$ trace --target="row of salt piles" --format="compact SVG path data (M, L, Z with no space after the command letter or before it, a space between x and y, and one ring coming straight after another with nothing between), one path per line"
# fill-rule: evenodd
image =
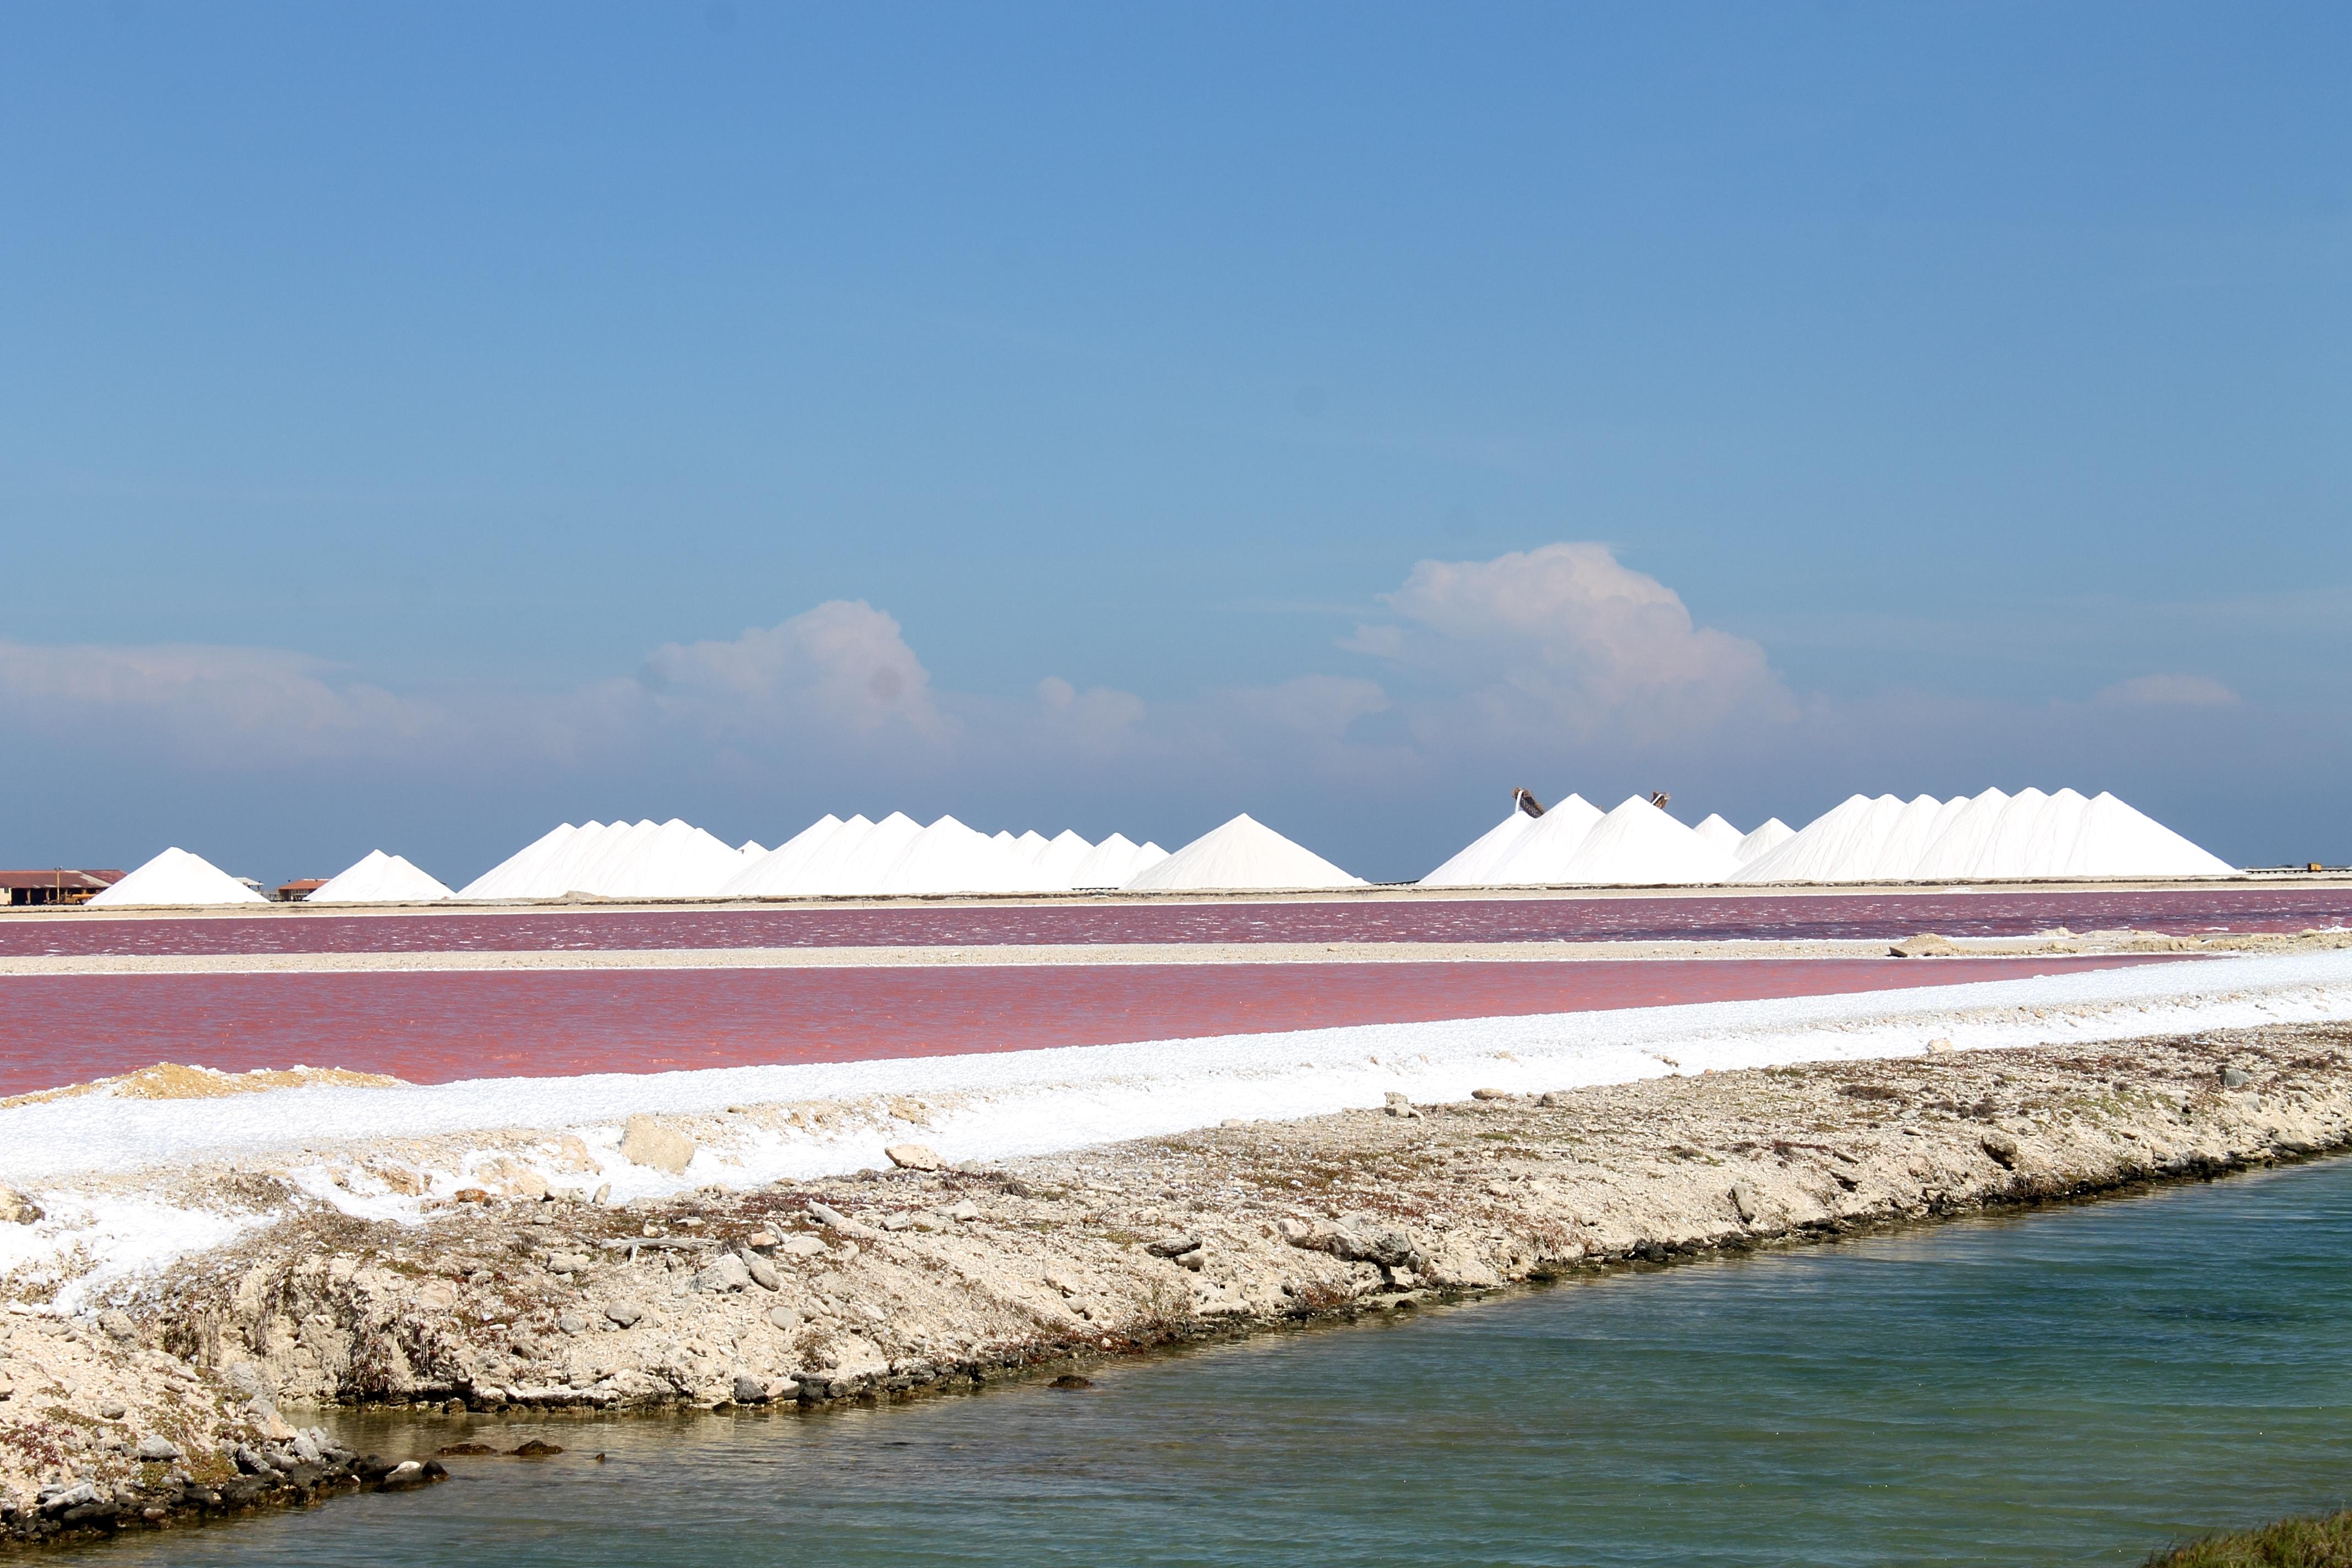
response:
M1731 879L1741 883L2093 879L2230 875L2231 866L2105 791L2089 799L2069 787L2050 794L2030 787L2011 796L1998 789L1941 802L1924 795L1907 802L1892 795L1852 796L1773 852L1741 868Z
M1424 886L1616 885L2085 879L2227 875L2229 865L2106 793L2087 799L2075 791L2027 789L2013 796L1995 789L1950 800L1853 796L1796 833L1775 818L1746 836L1717 815L1690 829L1639 795L1604 815L1573 794L1538 817L1518 810L1422 879Z
M1719 882L1728 879L1748 862L1772 851L1793 836L1776 817L1746 835L1719 816L1711 816L1693 829L1642 796L1631 796L1606 814L1573 793L1538 816L1516 808L1510 816L1422 879L1423 886L1571 885L1638 886Z
M704 830L675 818L664 822L562 824L466 886L457 896L469 900L551 900L577 894L613 899L707 898L744 868L750 846L735 849Z

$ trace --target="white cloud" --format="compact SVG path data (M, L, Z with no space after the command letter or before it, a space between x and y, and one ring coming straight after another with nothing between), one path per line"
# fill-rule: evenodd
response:
M43 647L0 641L0 706L28 728L61 731L84 730L97 718L103 737L163 741L181 754L211 763L260 763L325 757L387 758L408 754L446 722L436 706L363 684L333 682L325 661L281 650L194 645Z
M898 622L863 601L829 601L772 627L750 629L732 640L666 645L650 654L641 680L666 713L699 722L766 731L772 739L786 739L795 725L841 731L866 737L894 730L937 741L952 728L933 700L929 672L905 640Z
M2097 692L2095 700L2105 704L2126 706L2221 707L2236 705L2242 700L2238 693L2219 680L2201 676L2154 674L2129 679L2109 686Z
M1566 730L1580 737L1611 731L1650 739L1705 727L1733 715L1791 718L1796 705L1755 642L1696 624L1679 596L1654 578L1624 567L1602 543L1564 542L1483 562L1420 562L1399 590L1381 598L1398 619L1359 626L1342 646L1457 686L1457 700L1420 707L1418 728L1430 734L1481 728L1501 736Z

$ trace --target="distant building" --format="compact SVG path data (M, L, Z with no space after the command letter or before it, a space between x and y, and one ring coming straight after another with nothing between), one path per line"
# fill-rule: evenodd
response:
M0 891L5 891L5 903L11 906L79 904L121 879L125 873L119 869L79 869L54 868L39 870L0 870Z
M302 879L290 881L277 888L273 896L276 901L289 902L304 900L318 889L325 885L328 879Z

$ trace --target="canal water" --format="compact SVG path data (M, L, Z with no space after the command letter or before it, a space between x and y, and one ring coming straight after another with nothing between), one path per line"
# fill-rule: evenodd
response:
M258 1565L926 1564L2134 1564L2168 1541L2352 1500L2352 1159L2011 1218L1976 1220L1828 1247L1633 1273L1361 1325L1309 1330L1096 1370L1091 1392L1020 1384L882 1408L653 1419L345 1419L345 1438L388 1454L426 1453L444 1442L551 1440L568 1450L555 1459L451 1459L456 1479L426 1493L341 1500L311 1511L102 1548L110 1563Z

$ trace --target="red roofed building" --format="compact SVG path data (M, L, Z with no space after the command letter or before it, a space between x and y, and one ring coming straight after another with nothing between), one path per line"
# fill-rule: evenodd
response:
M5 902L10 906L79 904L121 879L125 873L119 869L79 869L54 868L43 870L0 870L0 893L5 893Z

